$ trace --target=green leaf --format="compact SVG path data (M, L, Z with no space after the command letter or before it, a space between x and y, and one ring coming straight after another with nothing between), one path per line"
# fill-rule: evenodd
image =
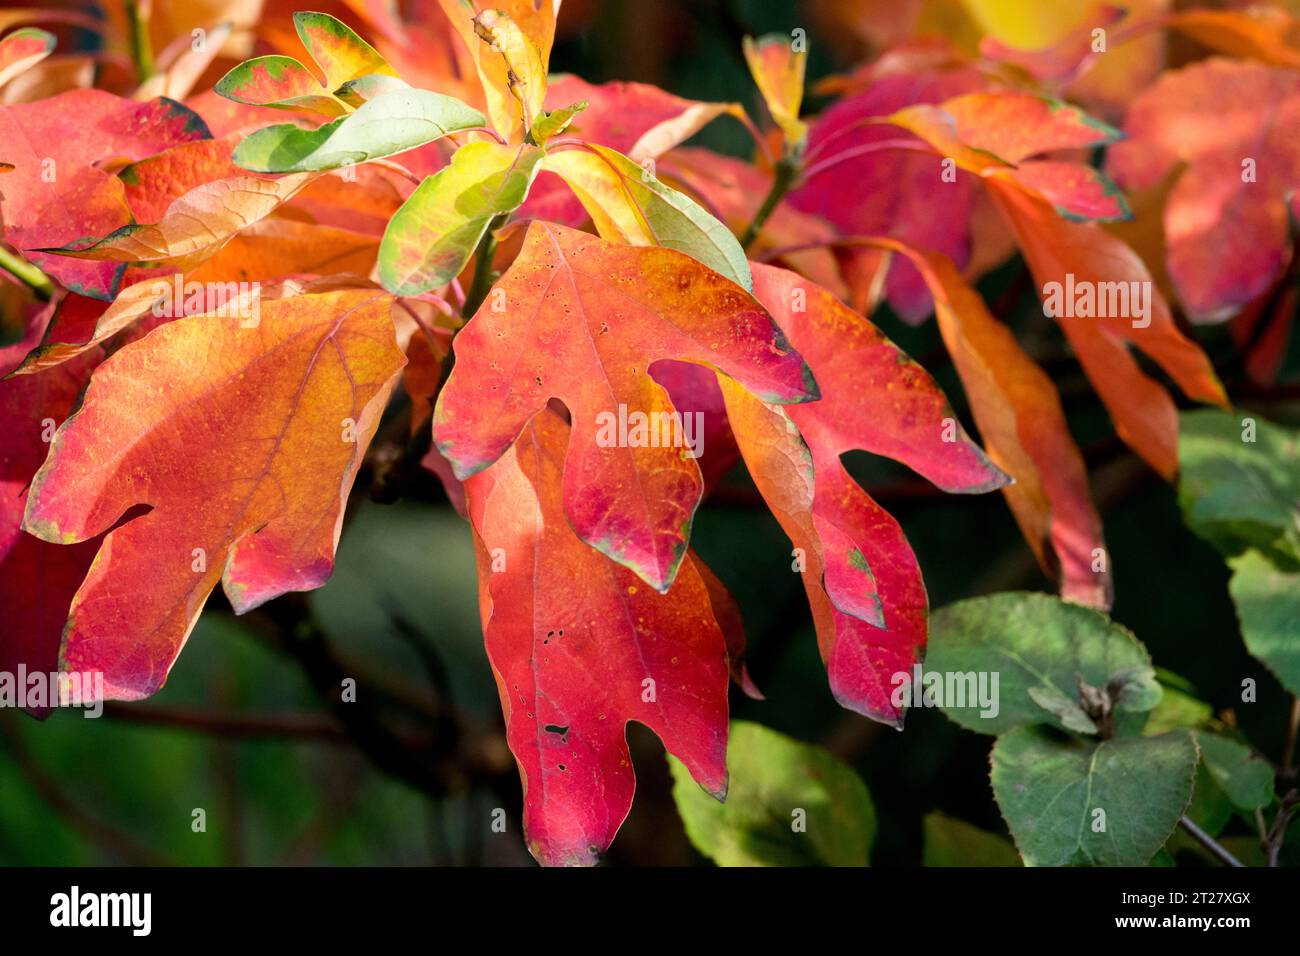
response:
M578 114L587 108L588 102L584 100L560 109L546 112L537 118L531 130L534 141L543 145L550 139L558 135L566 130Z
M482 114L453 97L418 89L395 89L363 104L355 112L310 130L291 124L280 124L257 131L242 141L232 154L236 165L254 172L273 173L328 170L394 155L429 143L451 132L482 126L486 123Z
M1268 806L1273 800L1274 774L1269 764L1251 752L1249 748L1229 738L1201 731L1195 735L1202 760L1211 777L1238 809L1250 811Z
M875 815L867 787L848 765L818 747L807 745L755 723L732 721L728 751L729 787L726 802L721 804L699 787L681 762L669 756L674 782L673 794L690 839L698 850L723 866L866 866L875 831Z
M1218 836L1234 815L1233 806L1227 795L1216 783L1202 759L1197 768L1192 799L1184 813L1210 836ZM1176 830L1166 847L1172 854L1185 847L1200 848L1200 844L1182 830Z
M1276 561L1300 562L1300 435L1255 416L1212 410L1199 410L1181 415L1179 446L1181 474L1179 497L1189 527L1226 555L1236 555L1250 547L1260 548Z
M590 216L599 234L606 239L638 245L660 245L685 253L739 285L752 292L752 276L744 250L729 229L686 195L658 181L651 169L643 167L615 150L589 143L587 149L569 149L548 154L541 166L565 180Z
M1009 840L939 812L933 812L925 816L923 823L924 838L923 865L933 867L1018 867L1022 865L1019 855Z
M409 84L397 77L384 74L368 74L342 84L337 91L339 98L346 102L358 105L392 91L410 88Z
M1157 668L1156 673L1162 692L1159 702L1151 711L1142 731L1143 735L1153 736L1177 729L1191 729L1205 726L1213 722L1213 708L1196 696L1195 688L1185 678L1161 668Z
M1292 694L1300 695L1300 572L1280 570L1259 553L1252 551L1230 561L1233 572L1229 588L1236 610L1245 644L1250 654L1265 665Z
M465 266L493 218L517 208L526 197L544 153L533 145L505 146L489 142L475 142L458 149L450 165L424 180L394 215L384 233L379 252L380 279L385 288L399 295L414 295L445 284L458 275Z
M1093 865L1144 866L1165 845L1190 801L1198 756L1191 734L1183 730L1160 736L1093 741L1057 735L1043 728L1020 727L1000 737L993 748L991 777L994 795L1027 866Z
M1115 711L1116 730L1135 734L1161 696L1147 652L1133 634L1100 612L1038 593L1010 592L961 601L937 611L932 618L924 673L941 677L945 690L938 701L945 714L960 725L982 733L997 734L1019 725L1045 723L1089 733L1093 724L1080 701L1079 682L1108 692ZM948 687L960 688L962 675L984 676L995 702L991 708L946 691Z

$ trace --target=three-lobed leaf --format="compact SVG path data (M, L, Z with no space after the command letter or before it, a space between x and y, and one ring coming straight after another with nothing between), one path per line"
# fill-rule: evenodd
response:
M591 865L606 850L631 807L635 783L625 725L633 719L653 730L713 801L727 796L727 692L731 656L728 639L715 616L709 573L696 556L686 556L671 593L664 596L577 539L565 518L565 454L572 441L569 425L545 407L528 421L518 439L495 464L465 481L470 517L476 534L482 612L487 653L497 680L509 745L517 760L524 787L524 827L528 846L538 861L552 865Z
M1001 486L1008 479L957 426L944 395L924 369L909 359L875 327L823 289L787 270L754 264L755 290L826 390L819 401L782 407L770 406L726 379L721 380L729 420L753 480L802 558L800 570L816 623L818 641L834 697L845 707L898 727L905 711L893 698L891 679L917 662L925 643L928 604L917 561L898 523L847 474L840 456L857 448L901 461L946 491L978 494Z
M710 365L767 400L788 403L814 399L816 387L801 357L791 349L767 312L744 289L683 254L667 249L618 245L553 224L531 223L518 257L455 341L456 365L438 400L433 433L438 446L463 479L487 467L507 450L527 421L553 398L562 401L572 416L573 431L564 469L566 514L580 538L666 592L685 553L694 513L702 492L700 470L685 442L685 427L674 432L668 394L648 375L651 364L665 358ZM635 440L619 425L642 413L652 425L669 422L667 441Z
M368 98L366 94L378 78L396 78L396 73L382 56L345 24L328 14L313 12L297 12L293 19L298 36L317 66L325 75L324 86L314 74L291 56L269 55L253 58L233 68L215 85L216 92L238 103L288 110L320 113L332 117L345 115Z

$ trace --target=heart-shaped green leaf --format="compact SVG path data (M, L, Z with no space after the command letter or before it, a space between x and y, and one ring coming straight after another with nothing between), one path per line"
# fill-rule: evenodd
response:
M1043 728L1021 727L1001 736L993 749L991 779L996 800L1027 866L1101 865L1106 866L1141 866L1147 864L1168 840L1191 799L1198 754L1190 732L1178 731L1156 737L1120 738L1100 742L1061 736Z
M940 691L935 702L958 724L981 733L997 734L1016 726L1042 723L1087 733L1093 719L1082 705L1080 683L1108 697L1118 733L1136 733L1161 696L1147 652L1133 634L1101 613L1045 594L1008 592L959 602L939 610L932 617L924 680ZM949 688L962 689L974 686L993 691L991 701L974 699L980 695L949 693Z

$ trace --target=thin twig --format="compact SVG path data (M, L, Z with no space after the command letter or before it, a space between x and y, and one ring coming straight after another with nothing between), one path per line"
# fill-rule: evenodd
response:
M1281 798L1279 809L1264 839L1264 846L1270 867L1278 866L1280 855L1292 818L1300 808L1300 791L1292 789Z
M1213 855L1229 867L1244 868L1242 863L1212 837L1185 815L1179 819L1179 824L1195 839Z
M216 736L241 739L295 738L333 743L346 743L350 740L337 722L323 715L311 714L272 714L262 715L205 713L200 711L135 704L108 703L104 708L105 715L115 720L175 729Z

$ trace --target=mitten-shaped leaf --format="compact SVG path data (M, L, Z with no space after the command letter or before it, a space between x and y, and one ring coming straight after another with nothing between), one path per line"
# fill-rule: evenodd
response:
M71 607L59 659L64 670L102 672L107 698L138 699L159 689L213 587L221 579L236 611L243 612L283 592L317 587L329 577L348 489L403 362L389 314L391 296L371 290L349 290L263 303L257 323L240 316L200 315L172 321L122 349L97 370L79 410L57 433L48 459L33 481L23 526L44 540L71 544L111 530ZM113 527L137 505L149 510Z
M839 457L852 449L863 449L901 461L946 490L975 493L999 488L1008 478L967 438L932 378L867 321L820 288L785 270L754 264L755 290L792 339L801 344L813 373L827 390L820 401L781 409L765 405L724 380L722 384L731 425L754 480L796 548L795 570L802 571L833 693L842 705L883 722L901 724L903 709L891 700L894 674L907 671L918 659L925 642L927 601L918 565L896 521L849 477Z
M626 739L626 722L636 720L653 730L702 787L719 800L726 796L727 695L729 658L726 638L714 615L705 569L693 555L687 557L671 591L662 595L576 538L565 519L563 470L569 429L555 413L543 409L527 424L515 444L493 466L465 483L478 545L481 603L487 650L497 681L510 744L524 783L524 824L529 848L541 863L556 865L592 864L608 846L631 807L635 781Z
M328 14L312 12L297 12L293 18L297 33L315 63L325 74L325 84L293 57L278 55L256 57L233 68L215 85L216 92L236 102L288 110L316 112L329 116L342 116L364 100L348 85L369 77L396 77L396 73L383 57L346 25Z
M705 364L730 376L762 399L783 404L815 398L815 386L806 366L765 311L743 289L685 255L667 249L618 245L555 225L532 223L518 258L455 341L456 366L439 399L434 424L434 439L463 479L499 459L530 418L554 397L565 404L572 416L573 432L564 470L565 512L582 539L666 592L685 553L702 483L687 423L675 418L666 391L647 374L650 364L665 358Z

